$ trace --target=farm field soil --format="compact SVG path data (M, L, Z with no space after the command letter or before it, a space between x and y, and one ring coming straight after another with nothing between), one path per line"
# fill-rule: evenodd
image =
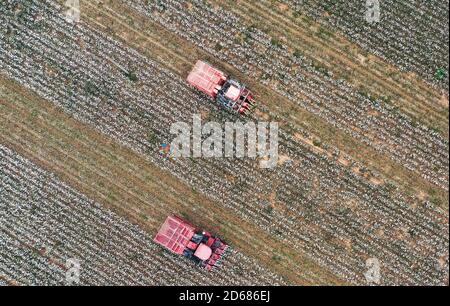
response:
M0 103L1 129L0 141L42 167L54 173L84 194L144 228L149 233L155 232L168 214L177 211L194 223L221 234L227 241L246 255L257 259L270 270L280 275L288 282L298 284L343 284L344 282L303 257L288 246L230 213L186 186L170 175L156 168L142 157L124 148L66 115L46 101L35 96L7 79L1 78ZM211 229L208 224L218 224Z
M353 67L359 79L370 76L374 79L363 90L376 97L383 86L396 97L395 102L402 112L415 114L431 125L438 111L428 117L416 106L404 106L418 94L405 89L405 83L392 87L396 80L383 78L387 66L381 62L372 70L365 70L356 62L331 48L316 52L332 35L317 41L295 23L272 31L273 43L258 28L268 27L268 21L259 18L255 27L238 11L217 13L231 3L167 0L161 9L149 1L153 14L139 6L145 2L105 1L82 2L82 23L75 25L67 24L58 7L49 2L26 1L23 11L2 7L2 20L9 26L1 31L2 75L0 79L0 142L60 178L88 197L137 224L150 235L156 231L167 215L175 213L221 236L247 258L252 258L290 284L359 284L365 283L366 258L377 255L384 263L383 282L390 284L448 284L448 180L442 169L448 167L448 139L427 130L423 125L414 126L386 109L374 107L364 95L350 90L332 78L322 78L316 71L323 61L332 60L337 65ZM171 138L168 127L173 121L190 120L194 111L214 120L234 120L227 114L218 110L204 97L187 86L183 80L197 59L205 59L249 84L259 95L260 105L253 119L280 121L280 165L272 171L261 171L254 161L246 159L224 160L160 159L155 155L159 144ZM222 16L232 19L231 33L239 33L233 25L252 28L253 44L268 52L259 54L263 71L271 70L271 65L280 69L266 81L261 77L256 58L229 36L221 47L230 58L225 59L213 47L217 35L204 28L204 19L215 26L222 22L225 28L230 25ZM268 10L270 2L262 1L244 5L250 16L260 14L278 25L285 11ZM303 63L301 74L284 65L297 62L289 52L299 49L315 62L313 66ZM179 26L189 21L195 24L191 31ZM339 67L332 71L335 76L346 72ZM347 83L358 87L356 79L348 78ZM346 42L336 38L343 46L352 47ZM136 80L130 78L130 71L136 72ZM287 74L280 79L279 74L284 68ZM328 99L340 96L360 98ZM276 47L281 41L287 48ZM296 83L302 77L304 72L304 82Z
M344 78L357 88L375 98L387 99L404 112L421 121L437 128L448 138L448 102L442 103L444 92L431 87L411 72L403 72L374 55L370 55L355 44L349 41L336 32L332 32L305 16L294 18L294 11L283 4L270 1L236 1L238 2L209 0L213 5L225 7L248 22L248 26L256 25L276 39L289 47L292 52L299 52L313 59L318 67L332 72L334 78Z
M0 143L0 220L0 285L43 285L47 286L66 285L70 282L67 278L68 267L67 261L79 260L81 269L79 285L112 285L116 286L127 285L152 286L159 285L266 285L281 285L286 283L279 276L263 268L255 261L230 247L225 250L226 256L221 261L220 270L207 271L203 269L197 269L193 262L165 251L151 239L154 238L139 227L88 198L58 179L54 174L44 170Z
M205 59L217 66L223 68L247 83L258 93L261 108L255 113L258 117L266 119L271 118L279 120L282 129L293 129L300 128L307 131L311 136L306 142L315 150L312 140L318 140L323 143L340 150L344 156L348 155L361 162L369 169L379 173L387 180L393 180L407 194L438 203L444 207L448 207L448 192L429 182L415 172L407 169L363 143L342 132L318 117L297 106L287 99L255 81L250 79L232 67L218 60L209 54L163 28L151 20L140 15L119 1L104 1L100 3L85 3L86 8L86 14L82 15L82 19L101 30L113 35L150 58L169 68L182 77L188 74L193 62L200 58ZM413 92L403 96L410 100L417 100ZM383 73L395 68L381 65ZM424 119L429 113L422 113L421 115ZM366 67L362 67L360 71L365 71ZM426 86L421 83L416 86ZM436 91L432 96L437 95ZM375 90L372 94L376 95Z
M375 99L371 95L361 91L343 78L334 78L332 74L319 67L309 58L290 52L289 47L266 33L256 24L250 26L239 16L222 7L211 7L207 2L196 0L187 1L181 0L169 0L165 3L137 1L132 3L124 2L142 15L156 22L173 33L184 38L222 61L230 64L248 77L258 81L269 89L288 98L291 103L299 105L309 112L323 119L330 125L335 127L409 169L413 170L424 178L448 191L448 172L443 169L448 168L448 142L440 136L432 126L419 123L387 101ZM219 35L223 32L230 33L226 36Z

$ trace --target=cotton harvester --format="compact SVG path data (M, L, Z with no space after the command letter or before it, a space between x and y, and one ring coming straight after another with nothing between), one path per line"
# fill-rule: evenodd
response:
M220 260L226 255L228 246L221 241L220 239L213 236L209 233L205 231L200 231L195 227L187 222L176 216L170 216L169 215L153 240L175 254L184 256L195 262L198 265L209 271L220 265Z
M246 88L246 86L227 76L222 72L204 62L199 60L197 62L187 78L187 82L192 86L204 93L216 101L226 109L241 115L248 115L255 106L256 102L254 101L252 93Z

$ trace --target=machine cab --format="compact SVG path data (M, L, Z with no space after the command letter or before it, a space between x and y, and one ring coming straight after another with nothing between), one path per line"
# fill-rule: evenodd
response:
M252 99L250 92L245 86L236 81L232 79L227 79L222 87L218 92L217 97L218 102L224 106L224 107L241 114L245 113L250 107Z

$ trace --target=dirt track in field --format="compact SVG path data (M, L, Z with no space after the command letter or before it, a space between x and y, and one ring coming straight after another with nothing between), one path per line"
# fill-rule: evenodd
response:
M196 224L218 233L237 249L258 260L270 270L282 276L289 282L295 284L343 284L341 280L311 262L279 241L230 213L186 186L170 175L158 169L142 157L87 127L66 115L46 101L36 97L10 81L0 78L0 133L0 141L20 154L46 169L56 174L62 179L84 194L143 227L150 233L154 233L169 213L179 213ZM211 228L211 224L218 225Z
M0 141L52 172L86 195L140 225L150 233L154 233L168 213L181 213L192 222L218 233L246 255L255 258L272 271L283 276L288 282L298 284L342 284L342 281L259 229L233 215L163 171L158 169L143 157L129 150L71 118L47 102L7 80L0 78ZM85 2L84 21L119 39L149 58L154 59L183 78L197 59L205 59L242 79L259 93L261 105L257 116L268 118L269 112L286 129L298 127L311 133L311 138L300 137L296 140L309 146L311 151L329 154L328 150L314 145L316 139L340 149L343 154L359 161L381 174L382 178L367 177L373 184L382 184L390 179L402 187L405 194L412 194L424 200L431 196L438 197L448 207L448 193L429 183L421 177L332 127L327 123L270 90L244 76L231 67L218 62L208 54L202 51L117 2L105 1L101 9L95 5ZM375 59L373 68L358 64L333 49L326 49L314 59L325 64L330 56L334 59L329 62L337 66L333 73L346 73L338 69L340 65L354 67L353 83L368 75L365 69L372 68L373 82L366 82L365 89L378 96L385 87L398 97L406 112L411 112L428 120L419 108L421 96L417 105L407 106L408 101L415 98L415 93L393 85L394 80L382 78L383 69L389 69ZM291 21L290 26L281 25L280 16L273 12L268 13L262 5L246 5L248 12L260 13L279 26L273 34L300 37L314 48L322 48L326 40L315 43L315 38ZM346 167L347 162L344 157L338 161ZM433 112L428 119L434 120L437 112ZM347 45L339 37L338 44ZM293 44L291 48L300 48L300 44ZM432 91L429 96L436 97ZM416 84L419 89L423 84ZM211 224L218 224L212 229Z
M438 198L440 203L444 203L444 207L448 207L448 193L428 182L415 172L409 170L357 140L343 133L316 116L306 111L280 95L243 75L231 66L219 61L212 56L164 29L147 18L143 17L117 1L105 1L101 4L85 3L85 15L81 16L86 22L101 29L139 51L143 54L169 68L182 77L188 74L194 62L198 59L204 59L236 76L247 83L258 93L260 104L258 115L266 119L270 118L269 112L280 122L282 128L299 127L307 131L313 136L308 143L312 143L312 139L317 139L340 150L344 156L349 156L361 162L369 169L379 173L387 180L391 180L403 188L404 192L422 199ZM407 96L411 100L416 100L416 96ZM421 117L425 118L428 115L423 113ZM393 69L383 65L384 69ZM365 66L359 69L365 72ZM300 35L293 29L295 35ZM419 87L425 85L417 83ZM317 149L312 146L312 150Z

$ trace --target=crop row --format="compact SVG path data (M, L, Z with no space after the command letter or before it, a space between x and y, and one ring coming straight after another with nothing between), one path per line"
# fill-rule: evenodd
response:
M282 0L300 14L304 14L331 28L337 29L366 50L383 58L406 71L414 71L431 83L448 89L449 49L448 45L449 37L449 2L437 0L431 1L413 1L407 0L397 1L391 0L379 1L380 21L375 23L367 22L365 17L368 10L365 1L334 1L329 0L323 1L309 0L305 1L291 0Z
M129 222L75 191L53 175L40 169L4 146L0 146L0 202L1 240L0 275L21 284L46 285L66 284L67 262L68 258L80 260L80 283L94 285L178 285L213 285L217 284L232 285L276 284L280 282L279 278L262 268L251 259L234 250L228 255L219 272L215 271L208 273L196 267L187 260L172 255L153 243L149 234Z
M56 104L75 117L93 126L146 157L151 161L236 213L282 240L348 281L358 283L364 283L365 259L376 255L385 265L383 281L388 284L439 284L445 281L446 271L436 264L444 254L448 254L448 237L445 233L449 214L425 202L414 208L393 186L373 184L347 167L340 166L334 159L313 152L291 135L281 132L280 151L291 159L273 170L260 170L256 161L247 159L161 160L157 154L159 143L170 141L170 123L177 121L189 121L193 113L208 112L210 120L221 121L230 118L211 107L209 101L187 87L182 79L128 48L85 25L69 27L52 6L34 5L29 6L33 13L45 16L38 29L31 19L20 22L12 18L7 21L12 33L0 47L4 61L0 62L2 72ZM127 77L127 72L137 66L137 85Z
M426 179L444 188L448 186L448 142L428 127L414 122L406 115L396 110L389 105L366 96L342 79L337 80L319 70L307 58L295 55L280 43L274 43L274 39L257 28L246 26L239 17L224 9L205 5L204 1L195 0L191 1L169 0L164 2L150 1L148 7L143 1L126 2L139 12L229 64L250 77L256 78L279 93L354 137L358 139L406 167L421 174ZM185 9L189 3L189 10Z

